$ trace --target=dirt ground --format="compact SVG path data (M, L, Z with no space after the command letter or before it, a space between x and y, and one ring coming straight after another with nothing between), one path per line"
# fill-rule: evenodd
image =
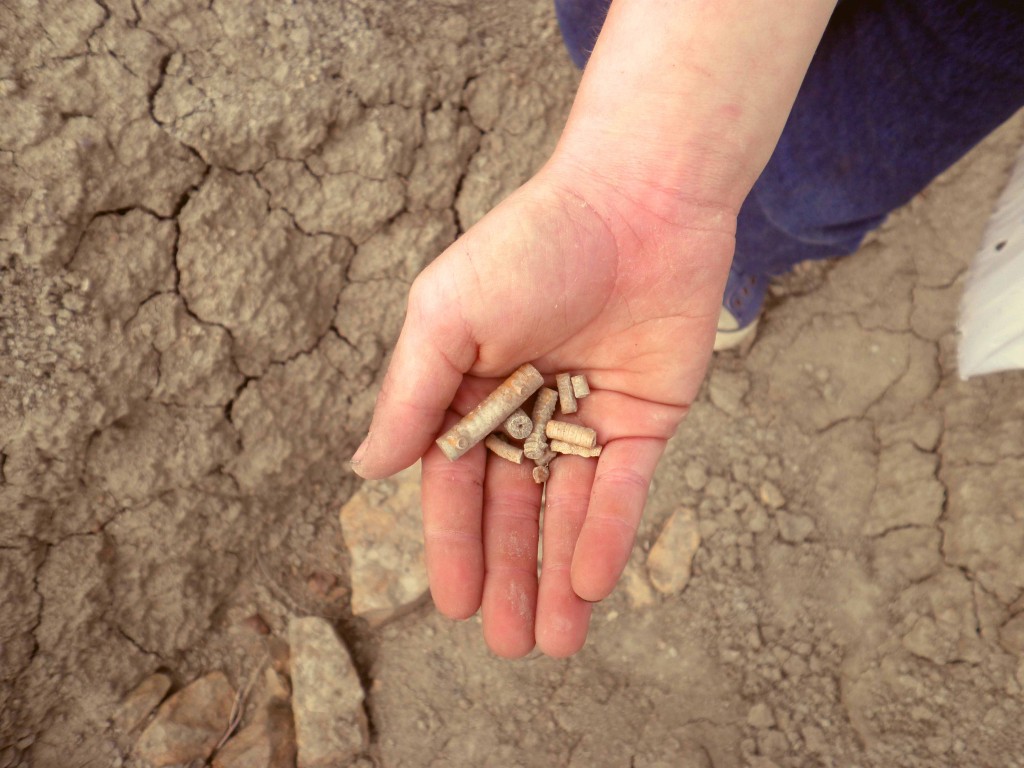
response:
M344 464L364 433L385 357L400 327L406 287L420 268L542 163L558 135L576 84L547 1L271 2L267 0L28 0L0 4L0 767L141 765L112 720L124 696L151 672L164 671L177 687L218 670L239 688L281 644L290 616L315 615L330 619L351 652L365 693L370 741L353 766L1024 766L1024 374L1002 374L962 383L955 372L955 316L967 265L1024 136L1024 121L1016 118L895 216L851 259L801 270L777 285L754 347L715 358L706 386L659 470L631 564L620 589L596 610L588 646L571 660L500 661L487 654L476 620L451 624L424 605L376 629L350 612L350 561L336 511L359 487ZM702 540L686 590L667 597L650 586L645 558L667 518L684 507L696 512Z

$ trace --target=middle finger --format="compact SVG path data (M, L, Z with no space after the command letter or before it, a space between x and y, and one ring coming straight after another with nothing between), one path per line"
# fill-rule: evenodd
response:
M534 619L537 601L537 576L538 526L541 497L541 486L533 482L531 472L534 465L529 459L518 465L489 453L485 480L483 524L485 571L482 611L484 638L493 652L505 658L518 658L528 653L534 646Z

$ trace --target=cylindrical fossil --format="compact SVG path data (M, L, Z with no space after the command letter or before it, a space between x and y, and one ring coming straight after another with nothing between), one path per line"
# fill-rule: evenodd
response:
M587 457L596 457L600 456L603 446L585 447L555 439L552 439L550 443L551 450L557 453Z
M571 376L570 381L573 393L577 399L584 398L590 394L590 390L588 382L585 375L580 374Z
M523 459L523 449L506 442L497 435L490 435L484 440L486 448L505 460L512 462L516 464L521 464Z
M545 387L538 392L532 412L533 429L524 445L524 451L527 458L537 460L542 456L547 448L547 442L545 438L545 431L546 425L553 416L558 400L558 394L555 390Z
M594 448L597 444L597 435L595 430L580 425L551 420L546 424L546 436L552 440L561 441L585 448Z
M463 455L473 446L483 440L496 429L535 392L543 385L543 378L537 369L528 363L518 369L471 411L449 430L435 441L449 459L454 461Z
M525 439L530 435L533 429L533 423L531 419L522 408L519 408L503 422L502 431L512 438L517 439Z
M550 470L548 465L543 465L534 467L532 474L534 481L539 484L546 482L550 476Z
M571 375L567 373L556 374L556 383L558 391L561 414L568 414L574 413L578 410L578 406L571 382Z
M545 449L540 457L534 460L538 466L547 466L558 454L547 447Z

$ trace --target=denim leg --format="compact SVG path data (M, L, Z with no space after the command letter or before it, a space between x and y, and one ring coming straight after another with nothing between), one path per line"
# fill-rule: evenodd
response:
M582 69L589 58L610 6L611 0L555 0L555 10L564 42L572 60L576 66Z
M864 236L1024 105L1024 3L1008 3L1001 0L862 0L840 3L817 50L776 149L741 210L734 267L746 273L780 274L801 260L849 254L856 250Z
M780 274L801 260L845 255L856 250L865 235L1024 105L1024 2L994 0L844 0L838 5L816 52L777 147L739 213L734 270L753 275ZM587 61L608 8L609 0L555 0L557 16L571 57L580 67Z

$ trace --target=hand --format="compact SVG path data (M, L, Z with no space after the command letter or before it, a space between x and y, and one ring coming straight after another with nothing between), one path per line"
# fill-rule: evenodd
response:
M715 206L665 204L655 189L644 200L626 199L612 184L570 166L551 163L437 258L413 283L404 325L378 399L369 435L352 461L356 472L367 479L388 476L422 458L422 501L427 567L436 608L450 618L465 619L482 607L484 637L497 655L518 658L537 646L549 656L564 657L578 651L585 641L592 604L611 593L628 559L656 463L697 392L709 359L733 245L735 212ZM517 466L486 452L481 443L456 462L448 461L433 441L523 362L531 362L552 381L556 372L586 373L594 392L581 403L581 421L597 430L604 451L598 460L564 456L553 461L544 511L542 572L538 584L537 559L541 489L531 478L532 461Z

